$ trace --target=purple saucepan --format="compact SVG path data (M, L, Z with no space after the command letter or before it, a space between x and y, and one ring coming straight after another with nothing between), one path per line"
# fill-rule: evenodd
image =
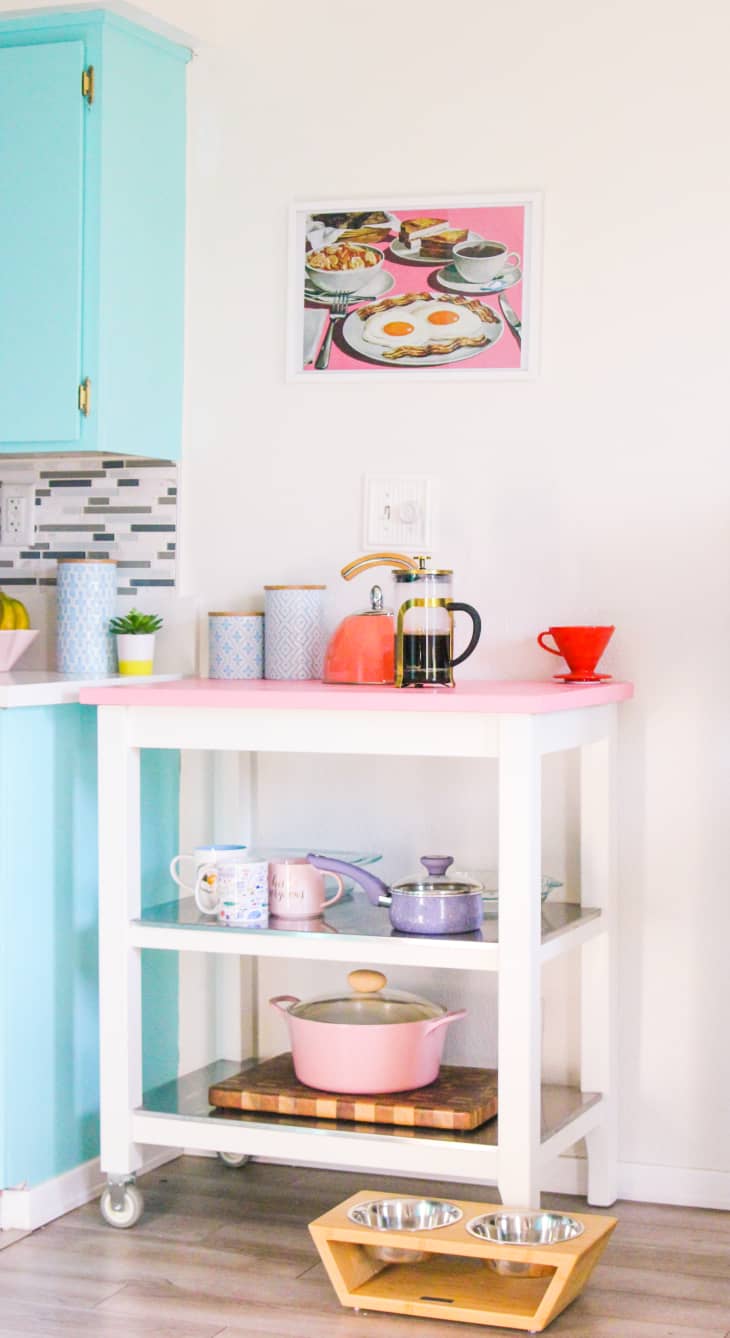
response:
M450 880L445 872L453 862L453 857L421 857L428 875L387 885L371 872L339 860L311 853L307 857L310 863L323 871L345 874L362 887L373 905L389 908L391 923L400 932L430 935L439 935L471 932L481 927L483 916L482 884L472 880Z

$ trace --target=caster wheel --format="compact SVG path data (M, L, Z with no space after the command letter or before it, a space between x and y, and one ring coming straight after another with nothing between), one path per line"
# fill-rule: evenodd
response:
M248 1155L244 1154L237 1154L219 1151L217 1155L220 1160L228 1167L237 1168L246 1164L250 1159Z
M118 1229L132 1228L141 1218L144 1207L143 1193L133 1184L124 1185L122 1205L118 1208L113 1206L111 1189L107 1188L103 1191L100 1201L100 1209L102 1217L107 1224Z

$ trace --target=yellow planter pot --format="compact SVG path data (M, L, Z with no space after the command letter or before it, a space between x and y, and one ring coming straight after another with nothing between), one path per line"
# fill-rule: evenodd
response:
M151 675L153 671L155 633L148 633L139 635L127 634L121 634L116 637L118 666L119 674L126 676L144 676Z

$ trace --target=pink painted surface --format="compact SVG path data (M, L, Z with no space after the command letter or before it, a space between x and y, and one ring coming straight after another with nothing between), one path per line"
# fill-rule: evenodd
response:
M633 696L633 684L622 682L562 685L551 681L471 681L459 683L453 688L398 689L390 686L371 687L324 684L318 681L229 681L191 678L145 686L90 687L81 691L80 700L83 704L167 708L173 707L293 710L348 710L465 712L487 714L541 714L607 704L627 700Z
M416 208L389 211L400 220L415 217L447 217L452 228L467 228L487 239L504 243L509 251L515 251L521 256L521 265L524 274L524 205L506 207L446 209ZM385 297L392 298L402 294L427 292L438 297L466 296L453 293L439 285L437 272L450 262L443 260L435 261L429 266L401 260L391 252L389 244L385 241L376 248L385 252L384 270L395 277L395 285ZM520 368L520 346L506 325L502 336L491 348L451 365L460 370L494 368ZM329 370L349 370L388 369L388 365L374 362L349 353L337 329L332 343ZM522 318L523 280L504 291L504 295L518 316ZM501 319L497 295L477 295L477 300L488 304ZM305 301L305 306L320 310L327 310L320 305ZM448 371L448 365L437 367L427 364L429 370ZM400 368L403 374L416 369ZM303 370L314 371L313 365ZM365 299L357 305L367 305Z

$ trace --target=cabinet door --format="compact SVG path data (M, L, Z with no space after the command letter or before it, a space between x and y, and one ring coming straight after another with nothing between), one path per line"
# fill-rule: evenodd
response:
M85 45L80 41L0 49L0 442L20 447L30 443L68 443L80 438L78 388L81 377L82 210L84 117L86 106L81 90Z

